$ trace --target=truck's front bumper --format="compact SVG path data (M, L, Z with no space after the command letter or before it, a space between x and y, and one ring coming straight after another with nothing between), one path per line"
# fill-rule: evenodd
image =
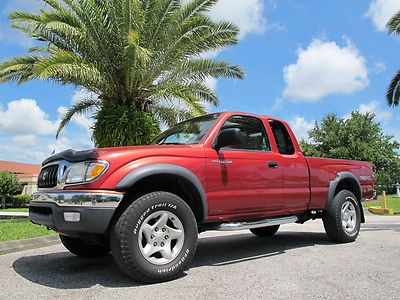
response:
M105 233L111 221L113 215L123 197L123 194L109 191L60 191L58 192L39 192L34 194L29 209L29 218L33 223L47 226L57 232L71 235L94 234L101 234Z

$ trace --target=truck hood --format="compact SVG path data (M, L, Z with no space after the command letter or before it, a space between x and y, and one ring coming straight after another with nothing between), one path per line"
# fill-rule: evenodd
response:
M131 160L147 157L156 156L173 156L198 157L197 153L199 149L203 149L203 145L197 144L195 145L158 145L138 146L116 147L106 148L102 148L94 149L99 155L98 159L111 160L124 160L125 157Z
M43 166L49 163L60 160L65 160L74 163L93 159L106 160L110 162L127 162L146 157L157 156L169 156L192 157L198 157L203 155L201 153L203 148L203 144L198 144L194 145L159 145L135 146L101 148L78 151L71 149L69 149L53 155L46 159L42 164Z

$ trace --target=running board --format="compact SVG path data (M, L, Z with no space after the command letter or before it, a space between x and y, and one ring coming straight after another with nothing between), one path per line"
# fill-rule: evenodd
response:
M263 227L279 225L290 223L294 223L299 220L297 216L290 216L288 217L283 217L279 218L267 219L251 222L243 222L229 223L225 223L219 224L216 230L223 231L232 231L249 229Z

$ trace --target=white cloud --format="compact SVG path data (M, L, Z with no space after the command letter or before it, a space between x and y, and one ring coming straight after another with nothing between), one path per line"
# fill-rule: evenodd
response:
M355 110L363 114L370 113L376 114L375 115L375 117L378 122L385 122L389 121L393 118L393 114L386 108L382 108L380 102L376 101L372 101L368 103L363 103L359 105L359 107ZM350 117L350 113L344 117L347 119Z
M217 87L218 80L216 78L212 77L208 77L205 81L205 82L212 90L216 91Z
M92 132L92 128L94 124L94 119L91 117L95 110L93 110L83 114L76 114L72 117L71 122L74 123L86 131L89 139ZM71 104L75 104L80 102L84 100L88 100L95 99L98 97L96 94L83 89L77 89L74 93L71 99ZM68 108L64 106L60 106L58 109L58 113L60 118L67 112Z
M294 118L289 121L289 123L298 140L298 141L303 140L309 141L308 132L315 127L315 120L309 121L307 121L304 117L300 116L295 116Z
M87 118L74 118L73 122L85 130L75 129L69 132L63 132L63 135L56 141L55 134L60 120L52 120L38 105L35 100L29 99L23 99L9 102L6 109L0 108L0 159L29 162L34 163L39 163L51 154L54 150L57 152L70 148L79 149L92 148L93 144L90 138L90 133L88 128L91 126Z
M321 98L330 94L349 94L364 88L369 85L368 73L365 59L360 54L357 48L347 40L346 46L341 47L334 42L326 41L319 39L314 39L306 49L300 48L298 52L297 62L283 68L283 74L286 85L283 95L294 100L306 102L316 102Z
M265 31L267 23L263 16L264 8L262 0L220 0L210 12L211 17L217 20L224 20L229 21L237 25L240 29L240 38L244 38L247 34L252 33L262 33Z
M11 133L22 135L28 134L43 135L50 135L55 133L58 126L58 121L53 121L49 120L48 116L37 104L35 100L29 99L20 99L8 103L7 110L3 110L0 106L0 130Z
M392 16L400 10L400 0L373 0L370 4L366 16L370 18L377 30L382 31L386 31L386 25Z
M35 145L37 140L37 139L36 135L30 134L26 134L28 135L18 135L13 137L12 140L14 145L22 147L30 147Z
M386 70L386 66L384 62L378 61L374 63L373 70L374 73L380 73Z
M75 104L80 102L84 100L93 100L98 98L98 95L85 89L77 89L74 93L71 100L72 104Z
M239 38L243 38L250 33L263 33L269 25L263 15L264 13L264 4L262 0L219 0L209 13L210 16L215 20L220 21L222 20L231 22L237 25L240 29L240 33ZM271 25L271 29L277 29L275 23ZM192 0L182 0L183 4Z

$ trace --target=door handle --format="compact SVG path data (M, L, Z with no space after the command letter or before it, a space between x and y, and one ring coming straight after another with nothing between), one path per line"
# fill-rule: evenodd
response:
M267 163L269 168L278 168L278 162L274 161L270 161Z

